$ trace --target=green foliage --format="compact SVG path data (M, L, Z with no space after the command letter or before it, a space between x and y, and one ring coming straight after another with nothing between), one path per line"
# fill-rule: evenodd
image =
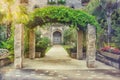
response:
M0 48L4 47L3 46L2 43L4 40L5 42L7 38L6 33L6 27L4 25L0 25Z
M64 35L64 44L68 44L75 43L77 39L77 33L76 28L72 27L70 27L70 28L65 30L64 33L63 37Z
M12 30L11 33L10 39L9 37L6 41L2 42L3 45L2 48L8 49L10 53L10 55L12 55L13 57L14 51L14 26L12 26L11 29Z
M25 32L24 30L24 52L25 54L28 53L29 49L29 28L25 27L24 28Z
M36 43L38 43L41 38L41 31L38 29L36 29L35 34L36 38L34 39L36 39Z
M40 38L40 39L36 44L36 50L37 52L41 52L41 57L44 57L45 56L45 52L50 43L50 40L46 37L42 37L44 38Z
M111 44L114 44L118 47L120 47L119 45L120 41L118 40L120 40L119 31L120 30L119 27L120 23L119 25L120 22L119 21L120 19L119 18L120 10L117 9L117 5L120 5L116 3L116 0L92 0L88 5L86 8L86 11L91 14L97 17L97 19L99 23L102 28L103 29L102 34L100 34L98 42L99 42L99 46L101 47L105 46L103 45L108 43L108 38L107 33L108 35L107 31L108 29L107 16L108 18L107 13L111 14L110 13L112 14L111 18L112 18L111 22L112 22L111 26L112 30L111 28L110 43L111 41L110 45L111 47Z
M14 12L14 17L13 18L15 23L21 23L26 24L29 20L28 16L27 7L22 5L18 5L16 8L18 9Z
M112 33L112 42L116 44L115 45L119 48L120 48L120 9L118 9L113 13L112 18L112 30L113 28Z
M86 27L88 23L95 26L99 32L100 28L99 25L96 20L94 16L90 15L87 13L81 10L76 10L62 6L50 6L48 7L41 8L39 9L35 9L35 10L34 12L30 14L30 21L28 22L28 26L31 28L33 28L37 26L38 25L43 25L47 23L54 23L58 22L64 24L68 24L76 26L79 28L86 28Z
M85 11L91 14L93 14L94 10L100 5L100 1L98 0L91 0L89 4L85 7ZM96 12L97 12L97 11L96 10Z
M71 45L63 45L64 48L67 52L70 57L72 53L77 53L77 44L73 45L75 46Z
M0 10L0 22L1 24L4 16L4 15Z

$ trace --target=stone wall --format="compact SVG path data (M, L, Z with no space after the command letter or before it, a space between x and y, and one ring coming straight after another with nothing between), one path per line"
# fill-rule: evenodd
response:
M9 51L6 49L0 49L0 67L7 65L11 63L10 59L8 58L9 54Z
M70 7L73 6L74 6L75 9L81 8L82 7L81 2L81 0L66 0L66 6Z
M48 6L49 4L48 5L48 0L29 0L28 7L29 11L33 11L33 10L36 6L41 8L42 7ZM66 2L65 6L69 7L73 7L73 5L75 9L81 8L82 7L81 2L81 0L66 0ZM57 5L57 4L56 3L56 5Z
M108 52L98 51L96 55L96 60L97 60L106 64L114 67L118 69L120 69L120 55Z
M7 65L11 63L12 63L9 58L2 58L4 59L0 59L0 67L6 66Z

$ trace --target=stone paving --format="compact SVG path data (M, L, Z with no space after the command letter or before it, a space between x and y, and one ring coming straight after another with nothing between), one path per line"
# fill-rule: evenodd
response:
M30 69L26 69L18 70L12 69L10 70L4 75L3 76L0 80L120 80L120 71L116 70L107 70L103 69L99 70L76 70L78 69L74 70L54 70L56 69L52 70L40 70Z
M59 45L56 45L54 46L47 52L45 57L43 58L38 58L33 60L29 59L25 59L24 62L24 69L63 69L61 70L66 69L64 70L69 69L88 69L86 65L86 60L81 60L73 59L68 56L68 54L63 47ZM94 69L115 69L111 67L103 64L97 61L96 64L96 68Z
M46 57L38 59L30 60L32 59L24 59L24 68L22 69L14 69L13 64L10 65L2 68L0 68L0 80L120 80L120 70L116 69L101 63L97 61L96 64L96 68L91 69L86 67L86 60L77 60L69 58L68 54L66 52L62 46L56 45L58 46L53 46L48 52L46 56Z

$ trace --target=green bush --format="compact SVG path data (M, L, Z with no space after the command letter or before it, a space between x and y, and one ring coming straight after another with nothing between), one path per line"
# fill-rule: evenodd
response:
M76 28L72 26L73 27L69 27L71 28L65 30L63 35L64 39L64 43L65 45L68 44L66 45L70 44L68 45L74 44L77 40L77 33Z
M11 34L10 39L9 37L6 41L2 42L2 46L3 44L2 48L4 48L8 50L9 50L10 56L13 60L14 58L14 27L12 25L11 30Z
M46 50L49 45L50 41L47 37L44 37L40 39L36 44L36 52L41 52L41 57L44 57L45 56L45 52Z

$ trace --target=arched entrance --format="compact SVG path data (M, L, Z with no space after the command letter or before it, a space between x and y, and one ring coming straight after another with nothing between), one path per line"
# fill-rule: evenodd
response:
M53 44L61 44L62 42L62 36L61 32L57 31L56 30L53 34Z
M79 10L74 10L69 8L63 7L56 7L51 6L53 7L46 7L42 9L38 9L33 12L30 17L30 22L29 20L27 27L28 25L30 29L29 32L29 54L31 55L30 58L34 59L35 57L35 38L34 27L39 26L37 25L41 26L44 25L48 23L55 23L57 22L65 24L64 23L71 25L76 26L78 30L77 31L78 35L77 36L77 59L82 59L83 57L83 51L82 53L83 45L83 31L86 32L86 45L87 49L86 58L87 67L91 68L95 67L95 61L96 45L96 32L95 25L98 30L98 26L96 21L94 17L86 13ZM15 68L22 68L23 62L24 46L24 25L21 23L15 25L15 31L14 42L14 46L15 60L14 62ZM76 14L74 15L70 16L72 15L70 14ZM47 10L47 14L46 12Z

